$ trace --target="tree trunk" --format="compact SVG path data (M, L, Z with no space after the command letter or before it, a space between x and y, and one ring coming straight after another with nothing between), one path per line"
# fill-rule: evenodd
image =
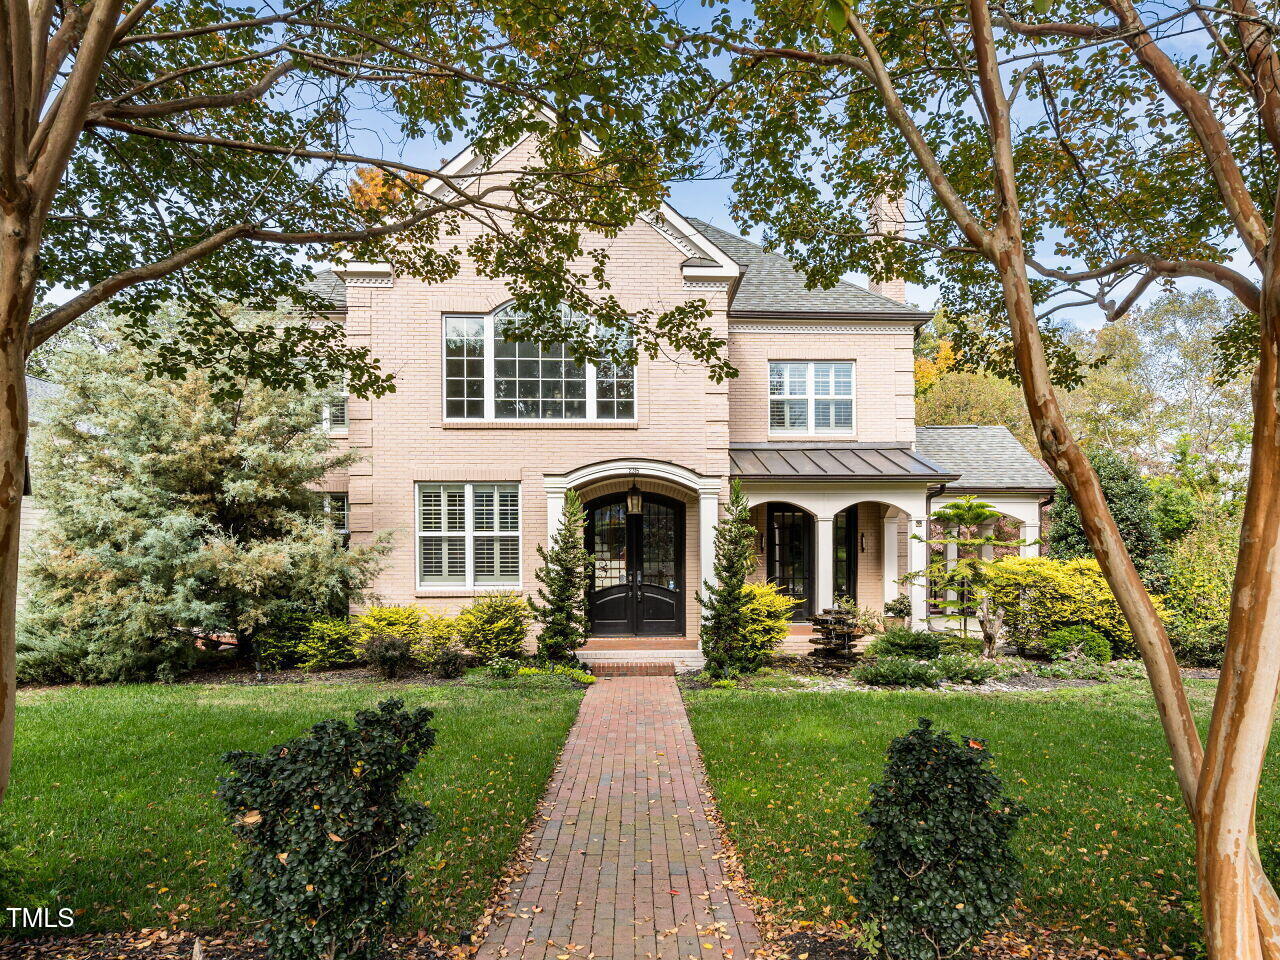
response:
M13 750L16 698L16 628L17 578L22 498L24 487L28 425L28 403L25 380L26 334L34 299L36 268L35 247L23 209L3 216L0 239L0 801L4 797L9 781Z
M1253 937L1258 924L1253 895L1252 863L1256 855L1254 824L1258 787L1271 730L1280 675L1280 478L1280 288L1275 249L1276 223L1266 259L1260 313L1260 357L1253 384L1254 440L1226 649L1207 745L1198 797L1201 814L1197 822L1197 865L1204 907L1207 943L1213 956L1252 960L1280 944L1280 932L1272 925L1262 929L1265 946Z

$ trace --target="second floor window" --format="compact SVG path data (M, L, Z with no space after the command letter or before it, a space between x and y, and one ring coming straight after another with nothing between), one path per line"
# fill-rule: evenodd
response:
M444 317L444 413L447 420L627 421L636 418L634 368L607 362L582 365L571 359L563 345L544 347L534 343L508 341L502 334L501 312L485 316L452 315Z
M774 361L769 363L769 432L777 434L837 434L852 435L854 431L854 364L850 361Z

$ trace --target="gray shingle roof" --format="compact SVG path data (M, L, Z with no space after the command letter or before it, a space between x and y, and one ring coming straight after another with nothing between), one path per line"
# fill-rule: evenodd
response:
M688 222L743 269L729 309L730 316L788 315L799 314L874 319L902 319L923 322L930 315L846 281L840 281L831 290L807 289L805 276L783 257L765 250L759 245L700 220L690 218Z
M949 471L960 474L960 479L947 485L949 490L960 492L967 490L1019 490L1050 491L1056 487L1056 481L1044 466L1003 426L921 426L917 428L916 449L923 456L945 466Z
M904 444L774 442L770 443L730 443L731 475L753 479L838 480L918 480L943 483L956 476Z
M316 273L312 280L303 285L304 290L325 300L332 304L335 311L341 312L346 310L346 288L342 280L332 270L325 270Z

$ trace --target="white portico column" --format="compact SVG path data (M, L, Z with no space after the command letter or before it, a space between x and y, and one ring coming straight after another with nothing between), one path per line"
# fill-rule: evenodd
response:
M566 487L562 484L547 482L544 487L547 501L547 525L545 546L549 547L559 528L563 514L566 491Z
M923 539L927 534L925 516L912 516L909 521L908 534L908 568L910 572L917 573L924 570L927 565L927 545ZM912 580L908 591L911 603L911 615L913 628L918 630L927 628L927 602L926 585L923 577L917 577Z
M1020 546L1020 555L1024 557L1035 557L1040 555L1040 544L1037 542L1040 536L1040 525L1023 523L1021 530L1021 539L1027 541Z
M819 614L834 605L834 558L833 517L817 517L815 521L816 531L815 556L816 568L816 594L813 605L813 614Z
M883 601L889 603L897 599L902 589L898 582L898 544L899 522L898 517L886 517L882 522L883 563L882 568L883 590Z
M697 590L702 593L705 583L714 583L715 537L715 527L719 517L719 499L720 489L718 483L714 487L707 485L699 486L699 543L700 577Z

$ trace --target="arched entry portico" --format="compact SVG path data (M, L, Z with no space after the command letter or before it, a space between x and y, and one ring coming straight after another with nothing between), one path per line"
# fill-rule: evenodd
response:
M592 555L593 580L589 606L594 636L684 636L697 619L696 596L702 582L713 577L714 531L723 484L722 478L708 477L669 462L630 458L598 462L561 475L544 477L548 508L547 530L558 529L566 492L572 488L582 496L587 514L586 544Z

